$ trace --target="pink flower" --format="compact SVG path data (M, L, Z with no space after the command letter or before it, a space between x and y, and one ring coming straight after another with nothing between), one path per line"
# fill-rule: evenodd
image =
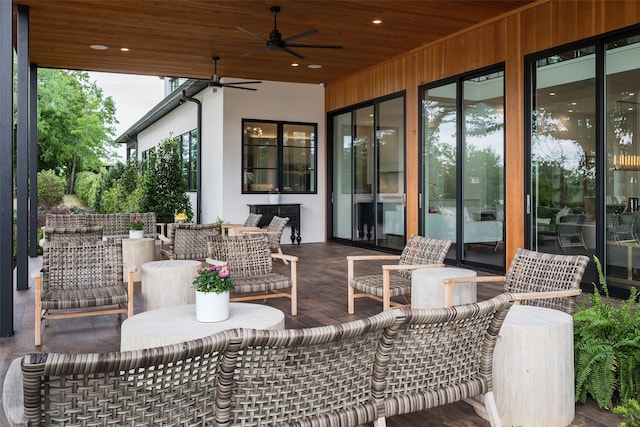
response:
M220 276L221 277L226 278L224 277L229 277L229 273L228 269L224 268L223 270L222 268L219 274Z

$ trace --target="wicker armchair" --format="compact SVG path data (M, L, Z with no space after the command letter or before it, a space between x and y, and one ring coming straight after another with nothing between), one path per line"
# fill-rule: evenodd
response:
M245 224L237 224L221 223L221 234L229 234L228 229L233 228L243 228L247 227L258 228L259 223L263 215L261 214L250 213L244 223Z
M291 298L291 315L297 315L297 257L288 255L271 253L265 235L257 235L227 236L213 236L209 237L207 263L217 265L226 265L234 279L235 290L230 299L232 301L244 301L282 297ZM287 260L290 264L290 276L273 272L273 266L272 259ZM291 289L284 293L283 289ZM246 293L250 295L237 295Z
M517 303L560 310L572 315L576 310L576 303L572 297L580 294L580 284L589 260L588 256L580 255L571 256L545 253L522 249L518 249L505 276L484 276L473 278L443 280L443 284L447 287L446 293L451 294L451 287L458 283L475 281L479 283L483 282L504 281L504 290L514 295Z
M133 276L135 268L130 268L127 283L123 283L123 256L121 240L110 241L58 242L54 241L48 242L43 249L43 266L41 272L34 274L35 284L35 346L41 345L42 337L41 325L43 320L48 324L49 319L67 318L109 314L117 314L119 319L122 313L132 316L134 312L134 304Z
M171 224L168 228L169 238L161 234L159 237L163 244L168 244L168 248L161 250L161 254L167 258L173 260L199 260L203 261L207 256L207 242L209 237L215 235L219 234L219 225L215 223L207 224Z
M441 267L452 242L448 240L433 239L417 235L413 235L406 244L401 255L373 255L347 256L348 268L348 314L354 314L354 298L367 297L383 302L383 310L388 310L391 306L398 307L404 305L391 300L392 297L411 295L411 271L420 268ZM398 260L398 265L382 265L382 275L355 276L355 261L379 261L381 260ZM392 270L398 274L390 275Z
M262 234L267 236L268 240L268 245L272 252L278 252L281 256L283 253L281 247L281 237L285 227L289 221L289 217L281 218L283 217L274 216L270 222L267 228L259 230L250 230L242 232L245 234Z

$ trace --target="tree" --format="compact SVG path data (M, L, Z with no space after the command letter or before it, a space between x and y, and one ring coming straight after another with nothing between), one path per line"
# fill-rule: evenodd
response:
M177 141L169 137L160 142L156 150L152 151L149 155L144 166L144 172L142 190L142 196L140 200L140 210L144 212L155 212L158 222L174 223L174 215L179 212L186 213L188 217L192 219L192 210L190 202L186 194L188 188L186 176L181 164L181 157Z
M94 82L90 82L88 73L74 71L47 69L38 69L38 137L39 169L51 169L66 176L69 194L73 192L75 177L79 171L91 170L97 171L104 161L111 161L115 154L115 143L112 139L115 135L115 106L111 97L104 97L102 90Z

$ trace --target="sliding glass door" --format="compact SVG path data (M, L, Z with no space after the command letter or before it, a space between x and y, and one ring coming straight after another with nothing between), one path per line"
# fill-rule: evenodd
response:
M399 249L404 248L405 238L405 174L404 97L392 97L330 116L332 129L331 154L332 177L330 202L331 206L331 233L330 238L345 239L361 245Z

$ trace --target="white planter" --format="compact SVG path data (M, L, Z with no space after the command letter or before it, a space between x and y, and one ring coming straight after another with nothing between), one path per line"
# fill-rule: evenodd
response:
M129 238L132 239L140 239L144 238L144 230L129 230Z
M196 320L200 322L217 322L226 320L229 316L229 292L225 292L218 294L213 292L207 293L196 291Z
M279 204L280 202L280 194L269 194L269 204Z

